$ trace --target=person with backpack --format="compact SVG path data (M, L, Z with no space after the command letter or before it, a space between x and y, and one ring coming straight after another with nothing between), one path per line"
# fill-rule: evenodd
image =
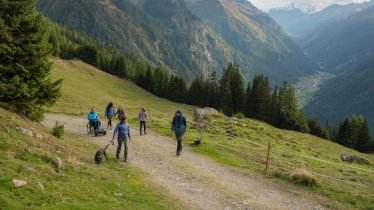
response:
M115 114L114 109L113 103L111 101L107 106L105 110L105 115L108 119L107 130L109 126L111 130L112 128L112 119Z
M119 106L116 113L114 114L118 116L119 122L121 119L121 118L125 116L124 110L123 110L121 106Z
M171 128L173 133L174 131L177 141L177 148L176 155L178 156L181 154L182 150L182 140L184 135L185 135L187 127L187 123L185 118L180 110L177 110L174 117L172 121L172 124Z
M117 135L118 146L117 144L116 157L118 160L119 158L119 154L120 156L122 144L124 144L124 161L127 162L128 150L127 140L129 139L131 142L130 129L129 124L128 124L126 116L122 117L120 122L119 122L115 128L111 142L113 146L114 144L114 140Z
M144 133L146 136L146 124L147 116L146 109L143 107L142 107L140 112L139 112L138 116L140 123L140 135L142 135L142 127L144 127Z

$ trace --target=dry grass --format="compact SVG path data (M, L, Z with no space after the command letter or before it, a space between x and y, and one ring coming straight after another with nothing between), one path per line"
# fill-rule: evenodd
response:
M289 177L294 183L303 185L313 187L311 186L316 186L320 184L320 180L315 176L311 173L305 170L299 169L297 169L292 172L291 173Z

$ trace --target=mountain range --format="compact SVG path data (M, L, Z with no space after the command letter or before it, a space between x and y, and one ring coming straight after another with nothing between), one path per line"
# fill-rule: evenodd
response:
M256 74L267 74L273 83L279 83L285 80L294 81L300 76L315 70L317 66L303 54L301 49L282 31L280 26L269 16L256 8L246 0L118 0L38 0L38 10L55 22L97 38L129 55L143 59L150 63L162 66L190 80L199 75L206 77L215 70L219 77L229 62L234 62L240 65L244 77L249 80Z
M303 48L304 52L320 65L320 67L326 71L334 72L338 71L342 72L353 68L374 54L374 42L372 37L374 37L374 1L369 1L361 4L354 4L340 5L334 4L321 11L314 13L305 13L300 10L295 8L281 9L273 9L269 11L269 15L276 19L286 32Z

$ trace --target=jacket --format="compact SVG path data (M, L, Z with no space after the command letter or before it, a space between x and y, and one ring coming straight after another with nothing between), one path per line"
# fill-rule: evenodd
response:
M146 121L147 117L147 113L145 112L139 112L138 117L139 117L139 121Z
M87 117L89 122L93 121L94 120L99 120L99 116L98 115L96 112L91 112L87 115L89 116Z
M113 134L113 138L111 139L115 139L116 134L118 139L125 138L126 140L127 136L129 138L131 138L130 134L130 130L129 125L126 121L126 123L118 123L115 129Z

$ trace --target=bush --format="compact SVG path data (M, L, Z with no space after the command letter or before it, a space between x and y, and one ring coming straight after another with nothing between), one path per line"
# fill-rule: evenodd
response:
M303 185L312 187L313 186L317 186L320 182L320 180L315 176L311 173L305 170L297 169L290 174L290 178L294 183Z
M57 121L56 123L52 130L52 135L58 138L62 138L64 134L64 126L63 124L59 124Z
M243 119L245 116L243 113L239 112L235 114L234 113L234 117L238 119Z

